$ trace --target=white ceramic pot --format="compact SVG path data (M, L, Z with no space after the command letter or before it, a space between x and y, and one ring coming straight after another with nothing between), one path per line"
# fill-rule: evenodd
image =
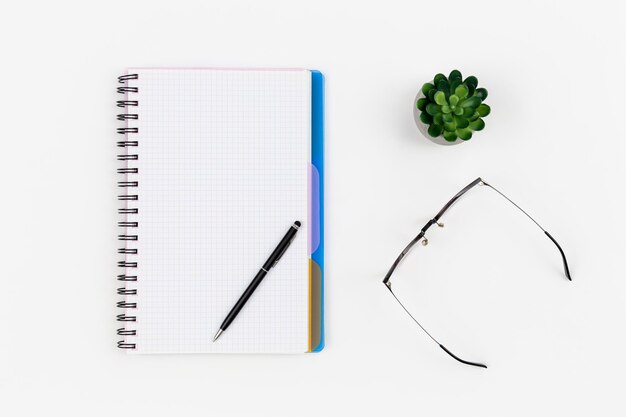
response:
M449 142L441 135L435 138L434 138L428 134L428 125L424 124L420 119L419 116L421 112L417 107L417 103L418 99L425 97L421 89L421 87L414 101L413 106L413 111L414 119L419 131L421 132L423 136L430 140L432 142L440 145L449 146L467 142L458 138L455 142Z

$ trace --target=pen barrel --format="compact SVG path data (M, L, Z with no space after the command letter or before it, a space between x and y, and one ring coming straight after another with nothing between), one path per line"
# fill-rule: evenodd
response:
M267 272L261 269L254 278L242 294L229 313L225 319L220 327L222 330L226 330L242 309L243 307L267 274Z
M222 331L227 329L237 316L263 279L269 271L278 261L282 256L290 245L294 238L301 224L298 220L289 229L281 240L276 248L271 254L268 259L240 297L227 316L220 327Z

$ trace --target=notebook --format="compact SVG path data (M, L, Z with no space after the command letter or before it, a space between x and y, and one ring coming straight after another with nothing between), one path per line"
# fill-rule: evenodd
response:
M119 113L118 168L119 203L119 265L118 348L137 353L296 353L320 351L324 347L323 324L323 75L316 71L297 69L177 69L131 68L118 79ZM296 219L302 223L296 238L276 266L272 269L226 332L214 344L213 337L225 317L288 229Z

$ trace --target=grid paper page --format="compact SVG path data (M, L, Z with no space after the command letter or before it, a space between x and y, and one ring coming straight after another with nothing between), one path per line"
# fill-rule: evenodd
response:
M308 350L308 177L311 141L311 72L299 70L129 69L129 73L139 73L139 79L128 83L139 88L138 120L128 124L139 128L138 167L138 254L127 256L130 261L137 260L137 336L133 337L138 353L259 352L301 353ZM226 315L291 225L297 219L303 224L293 243L278 264L269 273L227 331L214 344L212 339Z

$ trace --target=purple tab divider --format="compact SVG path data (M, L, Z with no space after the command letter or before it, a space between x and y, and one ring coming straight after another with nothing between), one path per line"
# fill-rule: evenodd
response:
M309 243L309 256L316 251L320 242L320 207L319 184L319 173L316 167L310 164L309 169L310 187L309 198L310 198L309 205Z

